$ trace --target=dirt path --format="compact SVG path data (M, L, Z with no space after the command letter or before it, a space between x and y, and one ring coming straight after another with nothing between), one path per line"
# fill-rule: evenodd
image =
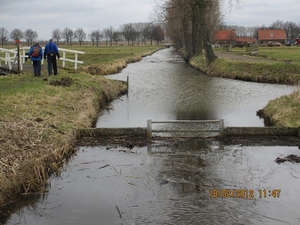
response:
M259 57L255 57L243 55L236 55L231 53L221 52L213 52L220 58L228 58L234 60L250 61L257 62L271 62L269 63L273 62L273 60L260 58Z

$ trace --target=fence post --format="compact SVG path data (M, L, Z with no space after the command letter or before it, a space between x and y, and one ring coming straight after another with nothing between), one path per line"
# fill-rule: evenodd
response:
M127 76L127 94L128 96L129 88L129 76Z
M224 135L224 119L220 119L219 122L219 135L222 136Z
M22 63L25 63L25 49L22 49Z
M147 121L147 137L148 139L152 139L152 121L153 120L149 119Z
M79 54L75 53L75 70L77 70L77 65L78 55Z
M64 50L63 53L63 62L62 67L65 67L65 60L64 60L66 55Z

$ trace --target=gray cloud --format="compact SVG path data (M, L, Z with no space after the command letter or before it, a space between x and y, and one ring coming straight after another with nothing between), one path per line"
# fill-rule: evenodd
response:
M149 21L149 17L153 8L153 0L108 0L110 1L104 0L54 0L50 1L46 0L33 0L29 1L19 0L0 0L1 7L0 10L0 27L4 27L10 31L16 28L23 30L23 31L30 28L38 33L40 39L48 39L51 35L53 30L57 28L62 30L67 27L72 29L83 28L87 34L92 30L97 29L101 30L110 26L117 28L124 23L147 22Z
M232 12L228 13L225 19L226 23L230 25L236 25L248 27L251 26L270 25L277 20L285 21L291 21L297 24L300 22L299 12L300 8L299 1L297 0L276 0L278 1L270 0L245 0L240 3L240 9L233 8Z
M23 30L30 28L38 33L40 39L48 39L51 35L53 30L57 28L62 30L67 27L72 29L83 28L87 34L92 30L97 29L101 30L110 26L117 28L124 23L149 22L149 18L153 11L155 0L84 0L54 0L50 1L46 0L0 0L0 27L4 27L10 31L16 28ZM229 12L229 9L223 9L226 13L225 22L230 25L248 26L269 25L277 20L288 21L292 21L298 24L300 21L299 13L300 9L299 0L243 0L238 10L235 6Z

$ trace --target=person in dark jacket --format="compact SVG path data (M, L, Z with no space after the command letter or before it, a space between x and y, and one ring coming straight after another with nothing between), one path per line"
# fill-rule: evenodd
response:
M38 42L35 42L35 43L30 49L28 53L28 55L31 59L33 64L34 74L34 76L36 76L40 77L41 75L41 61L43 57L43 51Z
M48 75L51 76L52 74L52 67L53 69L54 75L57 75L57 67L56 56L59 60L60 56L59 51L57 46L53 41L53 39L50 39L48 43L46 45L44 51L44 59L46 60L47 57L48 67Z

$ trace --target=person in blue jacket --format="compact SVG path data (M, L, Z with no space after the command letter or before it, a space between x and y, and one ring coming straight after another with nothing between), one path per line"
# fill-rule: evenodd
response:
M41 75L41 61L43 57L43 51L38 42L36 41L35 43L30 49L28 53L28 55L31 59L33 64L34 76L36 76L40 77Z
M47 57L48 67L48 75L51 76L52 74L52 67L53 69L54 75L57 75L57 67L56 56L59 60L60 56L59 51L57 46L53 41L53 39L50 39L48 43L46 45L44 51L44 59L46 60Z

